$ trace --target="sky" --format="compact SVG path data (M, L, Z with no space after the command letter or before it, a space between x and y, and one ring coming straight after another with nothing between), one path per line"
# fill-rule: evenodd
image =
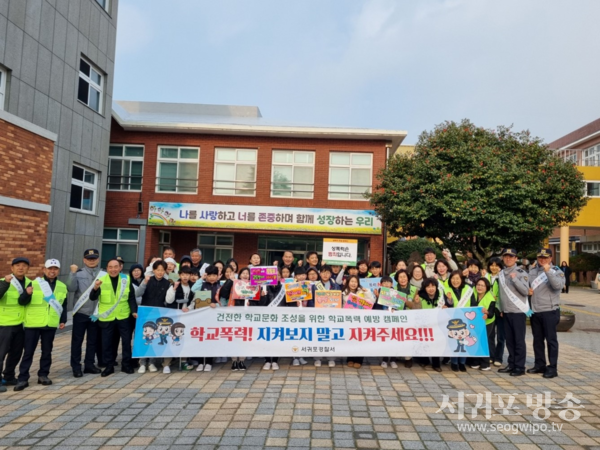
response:
M414 144L421 133L446 120L470 119L475 125L490 128L513 125L515 131L528 129L548 143L600 117L600 25L600 1L596 0L295 0L119 0L114 99L123 100L258 106L266 119L292 125L340 126L408 131L404 144Z

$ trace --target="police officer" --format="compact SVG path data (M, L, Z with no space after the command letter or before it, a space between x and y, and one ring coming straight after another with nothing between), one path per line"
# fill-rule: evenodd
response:
M22 356L24 344L24 337L23 324L25 312L25 305L30 302L33 289L30 280L25 275L30 265L29 259L22 257L18 257L12 260L11 269L12 273L0 280L0 370L4 364L6 358L3 374L3 384L16 385L15 369ZM6 392L7 388L0 384L0 392Z
M95 249L86 249L83 256L84 267L80 269L75 265L70 265L70 273L67 282L68 292L75 292L74 301L76 307L81 299L82 305L77 311L73 310L73 317L70 364L75 378L82 377L84 373L98 374L102 371L94 365L98 332L99 326L89 318L93 313L96 306L94 301L89 300L90 288L100 272L99 263L99 251ZM84 337L86 338L86 347L83 373L81 366L82 349Z
M66 285L57 280L60 270L60 262L55 259L50 259L45 262L44 277L34 280L32 284L33 290L30 303L25 308L24 328L25 340L25 349L23 358L20 364L18 382L13 390L20 391L30 386L28 382L30 375L29 371L31 367L38 342L41 340L41 352L40 365L38 373L38 384L51 385L52 381L48 378L52 361L51 352L52 354L53 343L57 328L64 329L67 318L67 309L64 303L68 294Z
M501 301L501 305L505 326L506 344L509 355L507 366L497 371L501 373L508 373L512 376L520 376L525 374L526 346L525 338L526 332L526 318L531 315L527 299L529 288L528 274L524 270L517 267L517 251L512 248L504 248L501 254L504 265L504 269L499 273L499 293Z
M114 373L114 367L112 363L116 357L112 346L113 334L118 333L122 340L122 358L121 371L130 374L134 372L132 364L132 347L131 343L132 335L130 316L137 318L137 305L134 288L128 275L120 274L120 262L114 258L107 262L107 274L95 281L94 286L90 294L90 299L98 301L98 320L102 335L103 361L105 367L100 376L105 377Z
M537 266L531 269L529 273L531 292L531 307L534 313L531 319L531 325L533 336L533 344L535 359L534 367L527 370L527 373L542 374L544 378L553 378L557 376L558 342L556 328L560 320L560 311L559 306L560 294L565 284L565 275L561 269L551 264L552 251L542 247L537 254ZM547 345L549 365L546 364L544 339Z

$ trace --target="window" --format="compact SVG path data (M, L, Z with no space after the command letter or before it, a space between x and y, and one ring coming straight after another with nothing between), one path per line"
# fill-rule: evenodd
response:
M82 58L80 62L79 84L78 91L78 100L80 101L98 113L102 113L103 89L103 75L93 65Z
M583 150L583 155L582 166L600 166L600 144L595 146L588 149Z
M197 193L198 179L198 170L199 148L175 147L159 147L159 151L157 173L157 181L156 192L191 193Z
M124 271L128 272L131 266L137 263L138 253L139 233L139 229L115 228L105 228L103 234L102 250L101 257L101 266L105 268L108 261L116 256L120 256L124 261Z
M171 245L171 233L170 231L166 231L160 230L159 233L159 253L162 258L162 256L164 252L164 247L170 247Z
M7 79L8 73L4 68L0 67L0 110L4 110L5 108L5 100L7 85Z
M108 190L121 190L140 191L142 187L144 146L114 145L110 145L109 152L109 157L107 185Z
M308 151L293 151L273 150L273 157L272 178L271 189L271 197L286 197L307 198L312 199L314 190L314 152Z
M70 205L70 209L82 212L93 214L95 213L95 209L98 183L98 174L95 172L73 164L72 173Z
M582 244L582 251L588 253L599 253L600 251L600 243L584 243L586 244Z
M590 197L600 197L600 182L586 182L586 195Z
M330 157L329 190L329 199L358 200L368 201L364 197L364 193L370 193L372 185L372 154L368 153L353 153L331 152Z
M109 4L109 0L96 0L96 1L102 8L108 12Z
M209 234L198 234L197 241L198 247L202 252L202 263L212 263L218 260L225 262L233 256L233 241L234 243L233 235ZM240 267L245 267L242 263L240 263Z
M215 172L213 188L213 195L223 195L256 196L256 172L257 150L253 149L243 149L217 148L215 158Z

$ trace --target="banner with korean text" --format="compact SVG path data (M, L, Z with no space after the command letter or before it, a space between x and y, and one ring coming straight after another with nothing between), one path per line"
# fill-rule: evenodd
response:
M290 356L295 357L304 356L451 356L480 357L489 355L485 322L480 308L459 308L395 311L279 307L275 308L252 306L248 307L204 308L184 313L180 310L141 306L138 311L133 350L133 357L163 357Z

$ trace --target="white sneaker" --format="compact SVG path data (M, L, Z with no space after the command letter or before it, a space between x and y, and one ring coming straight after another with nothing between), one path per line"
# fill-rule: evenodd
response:
M146 366L144 365L140 365L140 366L137 372L140 374L142 374L146 372Z
M398 366L396 362L395 361L391 361L390 364L391 368L395 368L394 369L398 368Z
M157 367L153 364L150 364L148 367L149 371L152 372L156 372L158 371Z
M202 372L204 369L204 365L202 364L198 364L197 368L196 369L197 372Z
M171 372L170 365L169 367L168 365L163 367L163 373L168 374L172 373Z
M274 362L273 361L271 368L272 366L272 370L279 370L279 366L278 363Z
M307 361L303 358L299 358L299 360L300 364L305 365L307 364Z
M314 362L314 366L317 367L321 367L321 360L315 360Z
M294 358L293 361L292 365L295 366L299 366L300 364L299 360L296 358Z
M480 365L471 365L470 367L473 369L479 369L480 367Z
M381 363L381 367L383 368L387 368L388 366L387 362L386 361L382 361Z
M271 365L272 367L271 363L267 362L266 362L263 367L263 370L271 370Z
M204 372L210 372L212 369L212 365L210 364L206 364L204 367Z
M485 367L479 369L482 371L490 371L491 369L491 367L487 366L489 367Z
M336 365L335 361L331 360L328 363L329 367L331 368L336 366Z

